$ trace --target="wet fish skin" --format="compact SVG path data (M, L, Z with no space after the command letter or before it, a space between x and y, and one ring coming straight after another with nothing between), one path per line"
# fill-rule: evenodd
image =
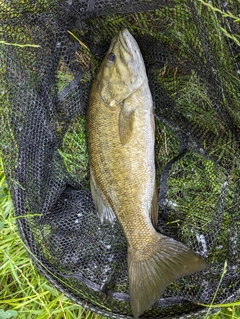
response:
M128 30L123 30L112 41L110 48L101 65L98 73L93 83L90 95L87 116L87 128L90 174L91 192L101 221L112 224L116 216L124 232L128 246L129 289L132 313L136 319L159 298L168 284L178 278L203 269L206 265L205 261L181 243L158 233L155 229L158 212L157 195L155 177L154 146L154 127L153 104L143 59L137 43Z

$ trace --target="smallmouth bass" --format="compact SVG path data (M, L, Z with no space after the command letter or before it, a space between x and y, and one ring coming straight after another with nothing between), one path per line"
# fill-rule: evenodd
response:
M137 43L128 30L123 30L113 40L93 83L90 95L87 116L87 135L89 158L91 191L94 202L101 221L112 224L116 216L124 232L128 247L128 266L130 299L133 316L137 318L159 298L168 284L178 278L203 269L206 265L205 261L199 257L183 244L168 237L162 235L155 230L158 214L158 199L155 178L154 143L155 142L153 104L143 59Z

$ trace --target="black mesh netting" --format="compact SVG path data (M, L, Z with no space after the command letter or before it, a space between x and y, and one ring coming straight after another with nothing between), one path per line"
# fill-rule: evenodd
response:
M184 243L209 261L209 267L203 271L180 279L169 285L161 299L144 314L142 318L184 318L188 316L200 318L204 311L197 303L211 303L216 292L215 304L237 300L240 290L240 212L240 174L239 160L240 144L240 24L239 20L240 4L237 0L204 2L200 1L155 1L69 0L21 1L0 1L1 49L0 53L1 91L1 149L6 174L14 204L20 233L37 266L50 281L73 300L100 314L117 318L131 318L128 290L128 280L125 239L117 222L113 227L101 225L94 208L90 192L85 130L85 113L91 82L112 38L122 29L128 28L139 44L145 62L154 103L156 128L156 160L159 191L159 231ZM227 265L224 273L225 260Z

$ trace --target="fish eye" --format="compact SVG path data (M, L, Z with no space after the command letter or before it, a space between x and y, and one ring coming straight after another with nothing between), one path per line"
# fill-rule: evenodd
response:
M115 60L115 54L111 52L108 57L108 61L110 62L114 62Z

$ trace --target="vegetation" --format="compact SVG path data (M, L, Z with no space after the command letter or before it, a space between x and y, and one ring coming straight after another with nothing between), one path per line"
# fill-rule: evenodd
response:
M13 206L5 178L2 162L0 159L0 254L0 319L48 319L102 319L100 315L92 313L85 308L75 304L71 301L62 293L53 288L44 277L40 275L34 266L20 237L16 225L16 219L13 214ZM240 317L240 301L232 304L219 305L223 307L221 311L211 316L207 316L203 319L236 319Z
M207 132L206 139L201 141L217 163L227 167L236 153L235 144L229 143L228 132L215 111L209 91L213 91L195 69L187 69L188 65L197 63L207 69L208 65L207 55L198 36L199 31L196 26L186 2L176 1L176 7L125 16L117 15L93 19L92 35L96 43L108 42L119 30L126 27L135 35L143 35L163 43L177 54L180 61L176 67L174 59L159 67L153 77L159 87L161 86L175 102L176 112L189 121L192 131ZM2 162L0 157L0 319L14 318L25 319L97 319L102 317L87 310L87 305L82 307L73 303L62 293L56 290L36 269L19 235L13 210L13 206L5 176ZM174 164L168 180L169 196L172 200L169 209L170 213L168 222L174 230L184 216L185 223L181 227L181 237L188 241L189 225L198 225L199 229L207 232L214 213L214 204L225 190L223 186L228 179L228 171L215 165L209 158L190 151L184 158ZM239 83L227 39L240 46L239 35L225 29L220 21L226 20L239 25L240 19L236 14L213 7L211 3L200 0L196 6L196 13L203 16L207 22L204 26L206 44L211 43L212 51L218 70L218 78L223 102L221 106L224 111L237 114L239 109ZM87 186L88 162L85 131L85 118L76 120L66 133L59 153L62 157L68 173L78 182L86 181ZM169 124L156 120L156 160L158 164L158 176L171 158L178 155L179 142ZM204 319L236 319L240 317L240 302L220 305L214 305L214 297L211 305L207 305L209 312ZM94 73L100 62L100 58L92 56L89 48L83 45L76 55L84 72L82 82L90 83ZM220 239L225 237L228 229L228 212L234 204L234 186L239 177L239 170L232 168L226 200L226 207ZM31 42L31 31L21 27L14 32L25 35L26 42L21 42L22 36L16 43L0 41L0 45L36 50L37 44ZM74 78L62 67L58 72L58 81L59 91ZM11 13L12 17L18 17L20 13L6 2L0 0L6 17ZM23 7L28 9L30 13L37 13L29 1L22 1ZM50 3L46 0L38 8L39 12L45 11ZM214 315L209 315L212 306L223 308ZM181 207L182 216L176 219L175 206ZM195 60L191 60L191 49L194 53ZM204 183L202 176L207 176ZM207 140L213 141L210 146ZM215 251L212 260L217 256ZM197 209L200 213L196 214Z

